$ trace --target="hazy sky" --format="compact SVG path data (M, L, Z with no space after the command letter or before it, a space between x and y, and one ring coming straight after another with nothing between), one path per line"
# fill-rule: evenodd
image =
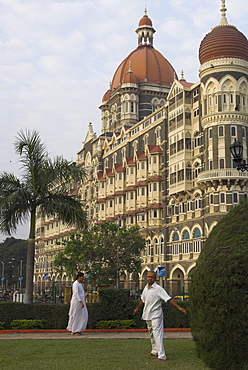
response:
M182 0L76 0L0 0L0 122L1 134L0 157L0 172L6 171L18 174L19 165L13 147L16 133L21 129L29 128L38 130L51 156L62 155L68 159L76 159L76 153L81 147L90 121L93 125L94 131L100 134L101 120L99 107L103 95L107 90L114 73L121 61L133 50L137 47L137 36L135 32L139 21L143 15L145 6L156 30L154 38L154 47L166 57L180 76L182 69L187 82L197 82L199 66L198 51L201 40L213 27L219 24L221 15L220 10L221 0L191 0L187 2ZM248 7L247 0L226 0L228 23L234 25L248 37L247 11ZM16 237L28 238L26 228L21 228Z

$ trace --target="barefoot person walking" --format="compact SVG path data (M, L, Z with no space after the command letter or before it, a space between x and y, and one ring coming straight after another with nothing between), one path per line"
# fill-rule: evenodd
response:
M159 356L154 362L165 361L166 359L163 342L164 328L162 306L162 301L168 302L184 313L186 314L186 310L178 305L167 293L162 287L155 282L156 278L156 273L153 271L149 271L147 277L147 284L142 292L141 299L137 307L134 311L134 315L144 306L142 317L142 319L146 321L147 326L151 341L152 349L148 355L153 356Z
M88 318L88 311L85 302L85 296L83 287L82 283L84 279L84 274L81 272L79 272L73 284L73 289L72 287L73 292L72 297L70 302L69 319L68 323L67 330L71 332L72 335L80 335L82 331L86 329Z

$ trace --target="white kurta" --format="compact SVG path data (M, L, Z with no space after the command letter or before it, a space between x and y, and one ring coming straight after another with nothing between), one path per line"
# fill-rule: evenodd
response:
M78 333L84 331L86 328L88 320L88 312L85 301L85 296L83 287L81 283L80 283L76 280L73 284L73 289L72 287L73 292L70 304L69 316L69 320L67 328L67 330L72 332L73 333ZM78 302L80 301L84 304L84 308L82 308L81 304Z

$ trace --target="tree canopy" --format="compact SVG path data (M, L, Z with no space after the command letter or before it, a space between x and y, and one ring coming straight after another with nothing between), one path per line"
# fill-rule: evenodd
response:
M24 275L25 269L27 249L27 240L17 239L13 237L9 237L4 240L0 245L0 261L4 263L4 274L5 280L3 284L5 287L12 288L15 286L16 288L20 285L19 282L19 276ZM3 266L1 266L1 277L3 270ZM25 278L22 282L25 283Z
M89 276L91 281L96 285L105 284L110 284L114 285L117 281L117 276L126 271L130 273L141 271L141 258L140 253L145 247L145 239L139 234L139 227L132 227L127 229L126 227L119 228L117 224L108 222L94 225L92 229L71 235L69 239L64 242L65 249L56 256L55 261L55 265L58 271L65 271L68 276L75 276L78 271L84 271Z
M47 152L45 145L41 140L38 131L21 130L17 135L14 145L16 153L19 157L19 161L21 165L21 175L20 179L13 174L5 172L0 174L0 231L5 234L9 235L17 230L18 225L24 223L29 219L30 225L27 254L26 276L25 303L32 303L33 299L33 282L34 264L35 236L36 214L38 210L45 215L57 217L68 224L72 224L83 229L86 225L86 215L81 205L80 200L70 194L70 188L75 187L78 181L82 181L85 175L84 171L76 166L75 162L69 162L61 156L50 159Z
M220 370L227 369L232 370L247 368L248 364L248 354L247 350L248 336L248 296L247 292L248 282L248 203L245 202L231 210L213 229L205 244L197 262L195 270L193 274L190 290L191 322L191 328L199 356L203 359L206 365L213 369Z

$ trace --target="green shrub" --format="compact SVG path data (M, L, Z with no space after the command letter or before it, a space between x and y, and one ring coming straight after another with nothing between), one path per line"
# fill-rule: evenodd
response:
M247 349L248 337L248 296L247 292L248 282L247 265L248 267L248 203L246 202L234 208L215 226L207 240L199 257L192 279L190 291L191 326L198 353L208 367L218 370L228 369L229 370L248 368L248 353Z
M109 289L100 292L100 302L96 303L88 303L87 305L89 316L87 329L94 329L99 321L120 320L134 320L137 328L146 328L146 323L141 319L142 311L135 315L133 315L133 311L137 306L139 301L137 300L130 299L129 290L119 289ZM66 329L68 322L68 318L69 304L40 304L36 303L32 304L27 304L16 302L10 302L0 301L0 315L1 319L5 324L6 329L11 329L11 322L14 320L46 320L44 328L47 329ZM177 328L189 327L189 323L188 321L189 315L184 315L169 304L164 304L163 307L165 319L164 322L167 328ZM189 302L181 302L180 305L187 309Z
M134 320L110 320L108 321L99 321L96 326L96 329L128 329L135 328L136 326L136 324Z
M11 329L11 322L14 320L41 320L46 319L45 329L62 329L66 328L68 321L68 315L69 305L67 304L61 305L63 304L27 304L16 302L10 302L0 301L0 314L1 320L5 322L6 329Z
M11 323L12 328L15 329L27 330L30 329L43 329L44 327L45 320L13 320Z
M0 330L4 330L5 328L5 322L0 321Z

